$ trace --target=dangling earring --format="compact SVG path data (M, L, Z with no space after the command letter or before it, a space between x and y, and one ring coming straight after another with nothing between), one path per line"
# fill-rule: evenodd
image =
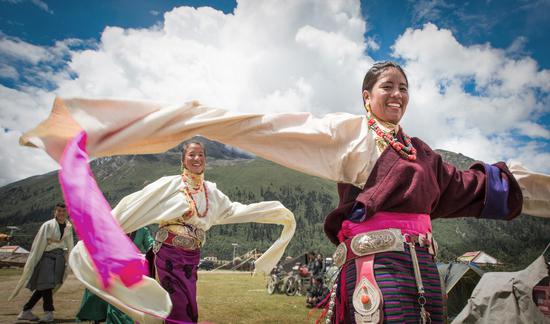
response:
M365 102L364 106L366 111L370 114L371 113L371 109L370 104L369 102Z

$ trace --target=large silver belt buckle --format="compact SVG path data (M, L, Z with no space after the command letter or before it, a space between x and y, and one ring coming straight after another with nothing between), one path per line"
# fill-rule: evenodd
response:
M387 251L404 251L403 238L400 229L385 229L383 230L373 231L359 234L353 237L350 246L354 254L361 256Z
M174 246L186 249L194 249L198 247L195 243L195 239L191 237L187 236L183 236L179 235L180 236L176 236L172 239L172 243Z
M347 256L347 248L345 243L340 243L337 247L333 255L333 261L336 266L340 268L343 264L345 264Z

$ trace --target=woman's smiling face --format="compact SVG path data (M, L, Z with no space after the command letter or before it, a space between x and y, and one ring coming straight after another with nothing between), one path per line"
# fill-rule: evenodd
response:
M371 110L377 117L383 121L390 122L396 124L399 122L405 113L409 98L407 81L404 75L396 68L390 67L383 71L374 85L371 91L365 90L363 92L363 96L366 103L370 104Z
M195 174L200 174L204 171L205 165L205 156L203 148L200 144L192 143L187 148L185 152L184 159L184 165L186 169Z

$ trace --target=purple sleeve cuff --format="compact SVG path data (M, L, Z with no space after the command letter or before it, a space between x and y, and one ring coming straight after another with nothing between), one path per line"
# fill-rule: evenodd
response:
M363 204L356 202L353 207L351 212L348 216L348 220L357 223L363 222L366 218L365 209L363 205Z
M492 219L507 219L510 212L508 206L509 186L509 182L506 176L502 177L501 175L501 171L498 167L484 163L486 178L486 190L485 203L480 215L481 218Z

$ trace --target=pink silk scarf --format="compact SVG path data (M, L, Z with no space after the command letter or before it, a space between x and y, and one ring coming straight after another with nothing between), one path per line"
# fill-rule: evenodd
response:
M77 235L83 242L91 258L102 285L106 290L110 285L111 278L118 276L123 284L128 287L140 282L143 276L148 274L147 262L130 239L124 232L116 220L112 215L110 206L104 197L94 178L92 171L88 163L88 155L86 151L87 134L83 130L68 143L60 160L59 180L70 217Z
M377 213L363 222L357 223L347 220L343 221L338 237L341 242L358 234L378 230L393 228L400 229L403 234L410 234L414 235L432 233L432 228L429 214L400 213L396 212L382 212L377 212Z

